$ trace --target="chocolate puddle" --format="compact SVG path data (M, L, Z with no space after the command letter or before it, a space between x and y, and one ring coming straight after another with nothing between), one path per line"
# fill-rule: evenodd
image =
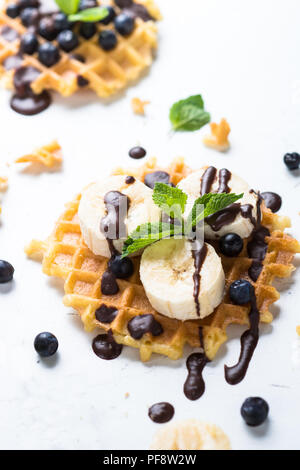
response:
M175 412L174 408L170 403L166 402L161 402L153 405L149 408L148 415L152 421L156 422L157 423L165 423L169 421L173 418Z
M112 323L118 314L118 310L117 309L113 307L109 307L104 304L102 304L95 312L95 316L98 321L102 323Z
M204 353L194 353L190 355L187 359L186 364L188 371L188 376L185 382L184 387L184 393L187 398L191 400L196 400L200 398L203 394L205 390L205 383L202 374L204 368L209 361L205 353L204 349L203 334L202 327L199 327L199 333L200 345L203 349Z
M101 334L94 338L92 345L93 350L96 355L102 359L109 360L115 359L121 354L123 346L115 341L111 330L109 330L107 334Z
M272 192L263 192L262 194L261 192L261 197L264 199L266 207L268 208L274 213L278 212L280 209L282 204L282 200L281 196L276 193Z
M193 295L195 303L197 315L200 316L199 291L200 293L200 282L201 278L200 273L201 269L206 257L207 253L207 245L203 242L201 242L195 239L190 242L197 246L192 250L192 255L194 260L194 264L195 270L193 274L193 282L194 284Z
M237 384L242 381L245 376L251 359L258 342L259 336L259 330L258 328L260 315L256 304L256 298L254 293L251 299L251 309L249 314L250 328L244 332L241 338L241 349L239 359L237 364L231 367L224 365L225 373L225 378L228 383L232 385Z
M157 182L167 184L171 183L170 182L170 176L167 172L161 171L154 171L156 172L149 173L145 175L144 182L146 185L152 189L154 189L155 183Z
M128 323L127 327L130 334L134 339L140 339L145 333L150 333L154 336L158 336L163 333L163 329L161 325L155 318L152 314L141 314L143 315L138 315L132 318Z

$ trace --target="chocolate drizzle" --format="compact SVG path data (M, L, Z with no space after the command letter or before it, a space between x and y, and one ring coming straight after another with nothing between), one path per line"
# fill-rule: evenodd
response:
M234 203L229 205L225 208L205 218L205 221L210 227L213 231L218 231L223 227L233 222L241 210L241 205L238 203Z
M268 208L274 213L278 212L280 210L282 203L282 198L277 193L271 192L264 192L260 194L262 195L261 196L264 200L266 207Z
M200 191L200 195L203 195L210 192L213 184L215 180L216 174L217 171L215 167L211 166L205 170L205 171L202 176L201 181Z
M132 318L128 323L127 327L130 334L134 339L140 339L145 333L150 333L154 336L158 336L162 334L163 330L162 326L155 318L152 314L141 314L143 315L138 315Z
M167 172L161 171L157 171L150 173L146 174L144 181L145 184L153 190L156 182L167 184L169 184L170 180L170 176Z
M193 280L194 286L193 291L193 295L195 303L197 315L200 316L199 291L200 293L200 282L201 278L200 273L201 269L206 257L207 253L207 246L205 243L195 239L190 242L194 244L192 251L192 255L194 260L194 264L195 270L193 274Z
M17 112L24 115L32 115L40 113L48 107L51 102L51 96L47 91L43 91L41 94L37 95L33 92L30 85L40 74L39 70L30 66L27 67L23 66L16 69L13 80L16 93L12 96L10 104L12 109Z
M250 278L255 282L258 278L262 270L263 266L263 261L267 253L268 245L265 240L265 237L270 235L269 230L265 227L261 226L253 232L252 238L250 242L248 243L247 248L248 256L253 259L252 263L248 271Z
M251 307L249 315L250 328L244 332L241 338L241 349L239 359L237 364L231 367L224 365L225 371L225 378L228 383L232 385L237 384L242 381L245 376L251 359L258 342L259 336L259 327L258 329L260 315L256 303L256 297L253 293L250 303Z
M203 379L202 373L204 368L209 361L205 353L204 349L203 334L202 327L199 327L199 333L200 345L203 349L203 353L194 353L190 355L187 359L186 364L188 371L188 376L185 382L184 387L184 393L187 398L191 400L196 400L200 398L203 394L205 390L205 383Z
M166 402L161 402L153 405L149 408L148 412L148 416L149 416L151 420L157 423L165 423L169 421L173 418L175 412L174 408L170 403Z
M114 307L108 307L107 305L103 304L95 311L95 316L98 321L102 323L112 323L118 314L118 310Z
M220 193L228 193L230 192L230 188L228 187L228 183L231 178L231 172L225 168L219 170L219 187L217 192Z
M107 334L101 334L94 338L92 345L93 350L96 355L102 359L109 360L115 359L121 354L123 346L115 341L113 335L112 330L109 330Z

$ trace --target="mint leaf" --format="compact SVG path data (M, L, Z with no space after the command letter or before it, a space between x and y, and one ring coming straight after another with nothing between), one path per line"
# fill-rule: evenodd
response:
M243 197L244 193L237 195L234 193L207 193L200 197L195 201L192 209L188 217L187 230L188 231L194 227L202 220L206 217L215 213L225 208ZM203 206L201 210L201 205Z
M174 226L167 223L159 222L154 223L146 223L139 226L132 232L125 242L123 247L122 254L122 258L127 256L146 247L155 242L164 238L168 238L182 233L182 226Z
M94 22L99 21L105 18L109 13L107 8L103 7L94 7L96 8L91 8L83 10L75 14L72 14L68 16L68 20L71 22L81 21L84 22ZM58 0L61 1L67 1L65 0Z
M181 189L174 187L168 185L163 183L156 183L154 189L152 197L155 204L159 206L162 210L172 218L176 218L181 219L183 214L187 198L187 196Z
M62 12L68 15L71 15L77 12L79 6L80 0L55 0L56 3L59 7Z
M187 98L174 103L170 110L169 117L172 124L174 130L189 131L194 131L199 129L206 124L210 122L210 114L204 110L204 103L201 95L195 95Z

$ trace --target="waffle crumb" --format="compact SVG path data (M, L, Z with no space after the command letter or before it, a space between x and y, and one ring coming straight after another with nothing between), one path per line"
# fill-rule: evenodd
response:
M151 450L230 450L231 447L229 439L222 429L213 424L210 424L193 419L170 424L165 426L157 432L150 447Z
M299 336L300 336L300 325L296 327L296 331Z
M25 155L15 160L15 163L24 163L39 164L48 168L51 169L60 167L62 160L62 155L61 148L56 140L49 144L41 147L37 149L30 154Z
M8 178L6 177L0 177L0 191L3 192L7 190L8 186Z
M206 146L222 152L223 152L229 149L230 145L228 138L229 132L230 134L231 129L226 119L222 118L219 124L215 123L210 124L211 131L211 135L204 136L203 142Z
M132 109L135 114L141 115L145 115L145 106L149 104L151 102L149 101L143 101L139 98L138 97L134 97L133 99L132 97L131 103Z

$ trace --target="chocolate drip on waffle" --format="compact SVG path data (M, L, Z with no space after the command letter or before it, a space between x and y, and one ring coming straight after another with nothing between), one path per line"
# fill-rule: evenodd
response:
M20 114L27 115L32 115L40 113L47 108L51 103L51 97L49 93L45 91L38 95L33 92L31 88L31 83L39 76L40 72L35 68L30 66L26 67L24 66L16 69L13 80L15 90L15 94L12 96L10 104L12 109Z
M204 346L203 336L203 332L202 327L199 327L199 331L200 347L202 347L203 351L202 353L194 353L189 356L186 362L186 364L188 371L188 376L185 382L184 387L184 393L187 398L191 400L196 400L200 398L203 394L205 390L205 383L202 376L203 370L206 365L209 361L205 353Z

